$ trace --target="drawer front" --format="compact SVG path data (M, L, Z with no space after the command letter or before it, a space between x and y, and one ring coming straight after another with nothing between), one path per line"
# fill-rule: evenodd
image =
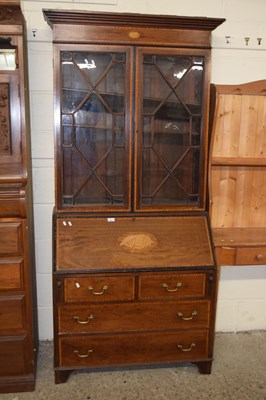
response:
M202 273L188 274L177 273L175 274L147 274L140 276L139 281L139 299L172 299L192 297L206 297L206 274Z
M237 251L237 260L236 258L237 265L262 265L266 264L266 248L264 247L253 247L249 248L238 248Z
M9 198L0 198L0 217L7 217L11 216L12 217L25 217L25 211L26 207L24 198L16 197L18 198L7 197Z
M134 276L111 276L105 277L101 276L79 277L78 276L74 278L64 278L64 302L100 302L133 300L135 296L134 280Z
M7 223L0 222L0 254L3 255L21 255L22 253L22 227L21 223L17 223L13 222Z
M59 363L61 367L77 367L75 368L86 367L122 366L137 364L159 363L194 360L192 361L201 360L208 357L208 330L204 331L174 332L149 333L125 334L117 335L65 337L59 338Z
M209 327L210 303L208 300L193 302L172 302L162 303L158 302L146 303L133 303L103 304L101 305L93 304L89 306L75 306L67 305L59 306L58 313L59 333L69 332L73 333L78 332L90 333L103 332L136 331L171 329L177 329L191 327Z
M23 279L22 281L23 271L23 262L20 258L20 260L0 260L0 290L17 290L22 289L23 285Z
M27 373L27 359L28 345L26 337L0 337L0 376L9 376L22 375Z
M219 266L223 266L236 265L236 248L230 247L216 247L215 250L216 257L217 263Z
M18 331L23 329L25 324L24 323L24 315L25 299L23 295L19 296L12 296L0 297L0 332Z

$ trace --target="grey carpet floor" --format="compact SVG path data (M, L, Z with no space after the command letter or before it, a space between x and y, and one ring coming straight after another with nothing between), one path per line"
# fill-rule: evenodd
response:
M266 331L260 332L217 334L215 344L215 357L211 375L200 375L196 366L186 365L168 368L110 371L71 374L66 384L55 385L53 374L53 342L40 342L37 379L35 392L26 393L0 394L0 400L144 400L230 400L266 400Z

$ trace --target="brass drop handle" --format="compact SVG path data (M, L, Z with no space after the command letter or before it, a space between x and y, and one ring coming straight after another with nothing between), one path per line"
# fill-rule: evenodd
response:
M256 259L259 261L263 260L263 255L262 254L258 254L257 256L256 254Z
M169 289L168 285L167 283L163 283L162 286L167 292L176 292L178 289L179 288L183 285L181 284L183 283L179 282L175 285L177 286L173 289Z
M178 312L177 314L179 318L180 317L182 320L187 321L194 319L192 318L196 316L197 316L198 312L196 311L194 311L192 312L190 317L184 317L184 315L182 312Z
M80 355L79 350L74 350L74 353L77 354L78 357L81 358L85 358L89 357L89 355L94 351L90 349L88 349L87 354L81 354Z
M177 347L183 352L188 352L192 350L192 348L196 347L196 345L193 341L193 343L191 343L190 347L186 348L183 348L183 346L179 344L178 345Z
M74 316L73 319L77 321L78 324L87 324L95 317L91 314L89 314L87 318L88 319L84 321L80 320L80 317L78 316Z
M105 285L101 288L103 289L99 292L94 291L94 288L91 286L88 287L88 291L92 293L94 295L100 295L104 294L104 292L108 290L108 285Z

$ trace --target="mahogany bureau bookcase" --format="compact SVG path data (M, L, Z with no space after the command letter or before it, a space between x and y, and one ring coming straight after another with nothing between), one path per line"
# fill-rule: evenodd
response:
M56 198L53 224L54 256L54 311L55 383L65 382L71 371L76 370L140 366L165 365L188 362L196 363L201 373L210 373L212 365L217 284L217 273L206 205L209 84L211 31L224 21L220 19L131 14L79 12L44 10L45 18L54 31Z
M38 341L37 324L34 244L32 202L29 114L28 97L27 64L27 56L25 36L25 23L19 1L4 1L0 0L0 54L1 59L0 68L0 393L6 392L29 391L34 390ZM10 63L12 53L14 62Z

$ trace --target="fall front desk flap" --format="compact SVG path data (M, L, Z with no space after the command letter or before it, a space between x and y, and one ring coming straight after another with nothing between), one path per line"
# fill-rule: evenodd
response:
M184 267L213 266L214 262L208 225L206 216L151 217L89 218L57 218L56 223L56 235L55 270L77 270L81 271L90 270L142 268L152 268L184 266Z

